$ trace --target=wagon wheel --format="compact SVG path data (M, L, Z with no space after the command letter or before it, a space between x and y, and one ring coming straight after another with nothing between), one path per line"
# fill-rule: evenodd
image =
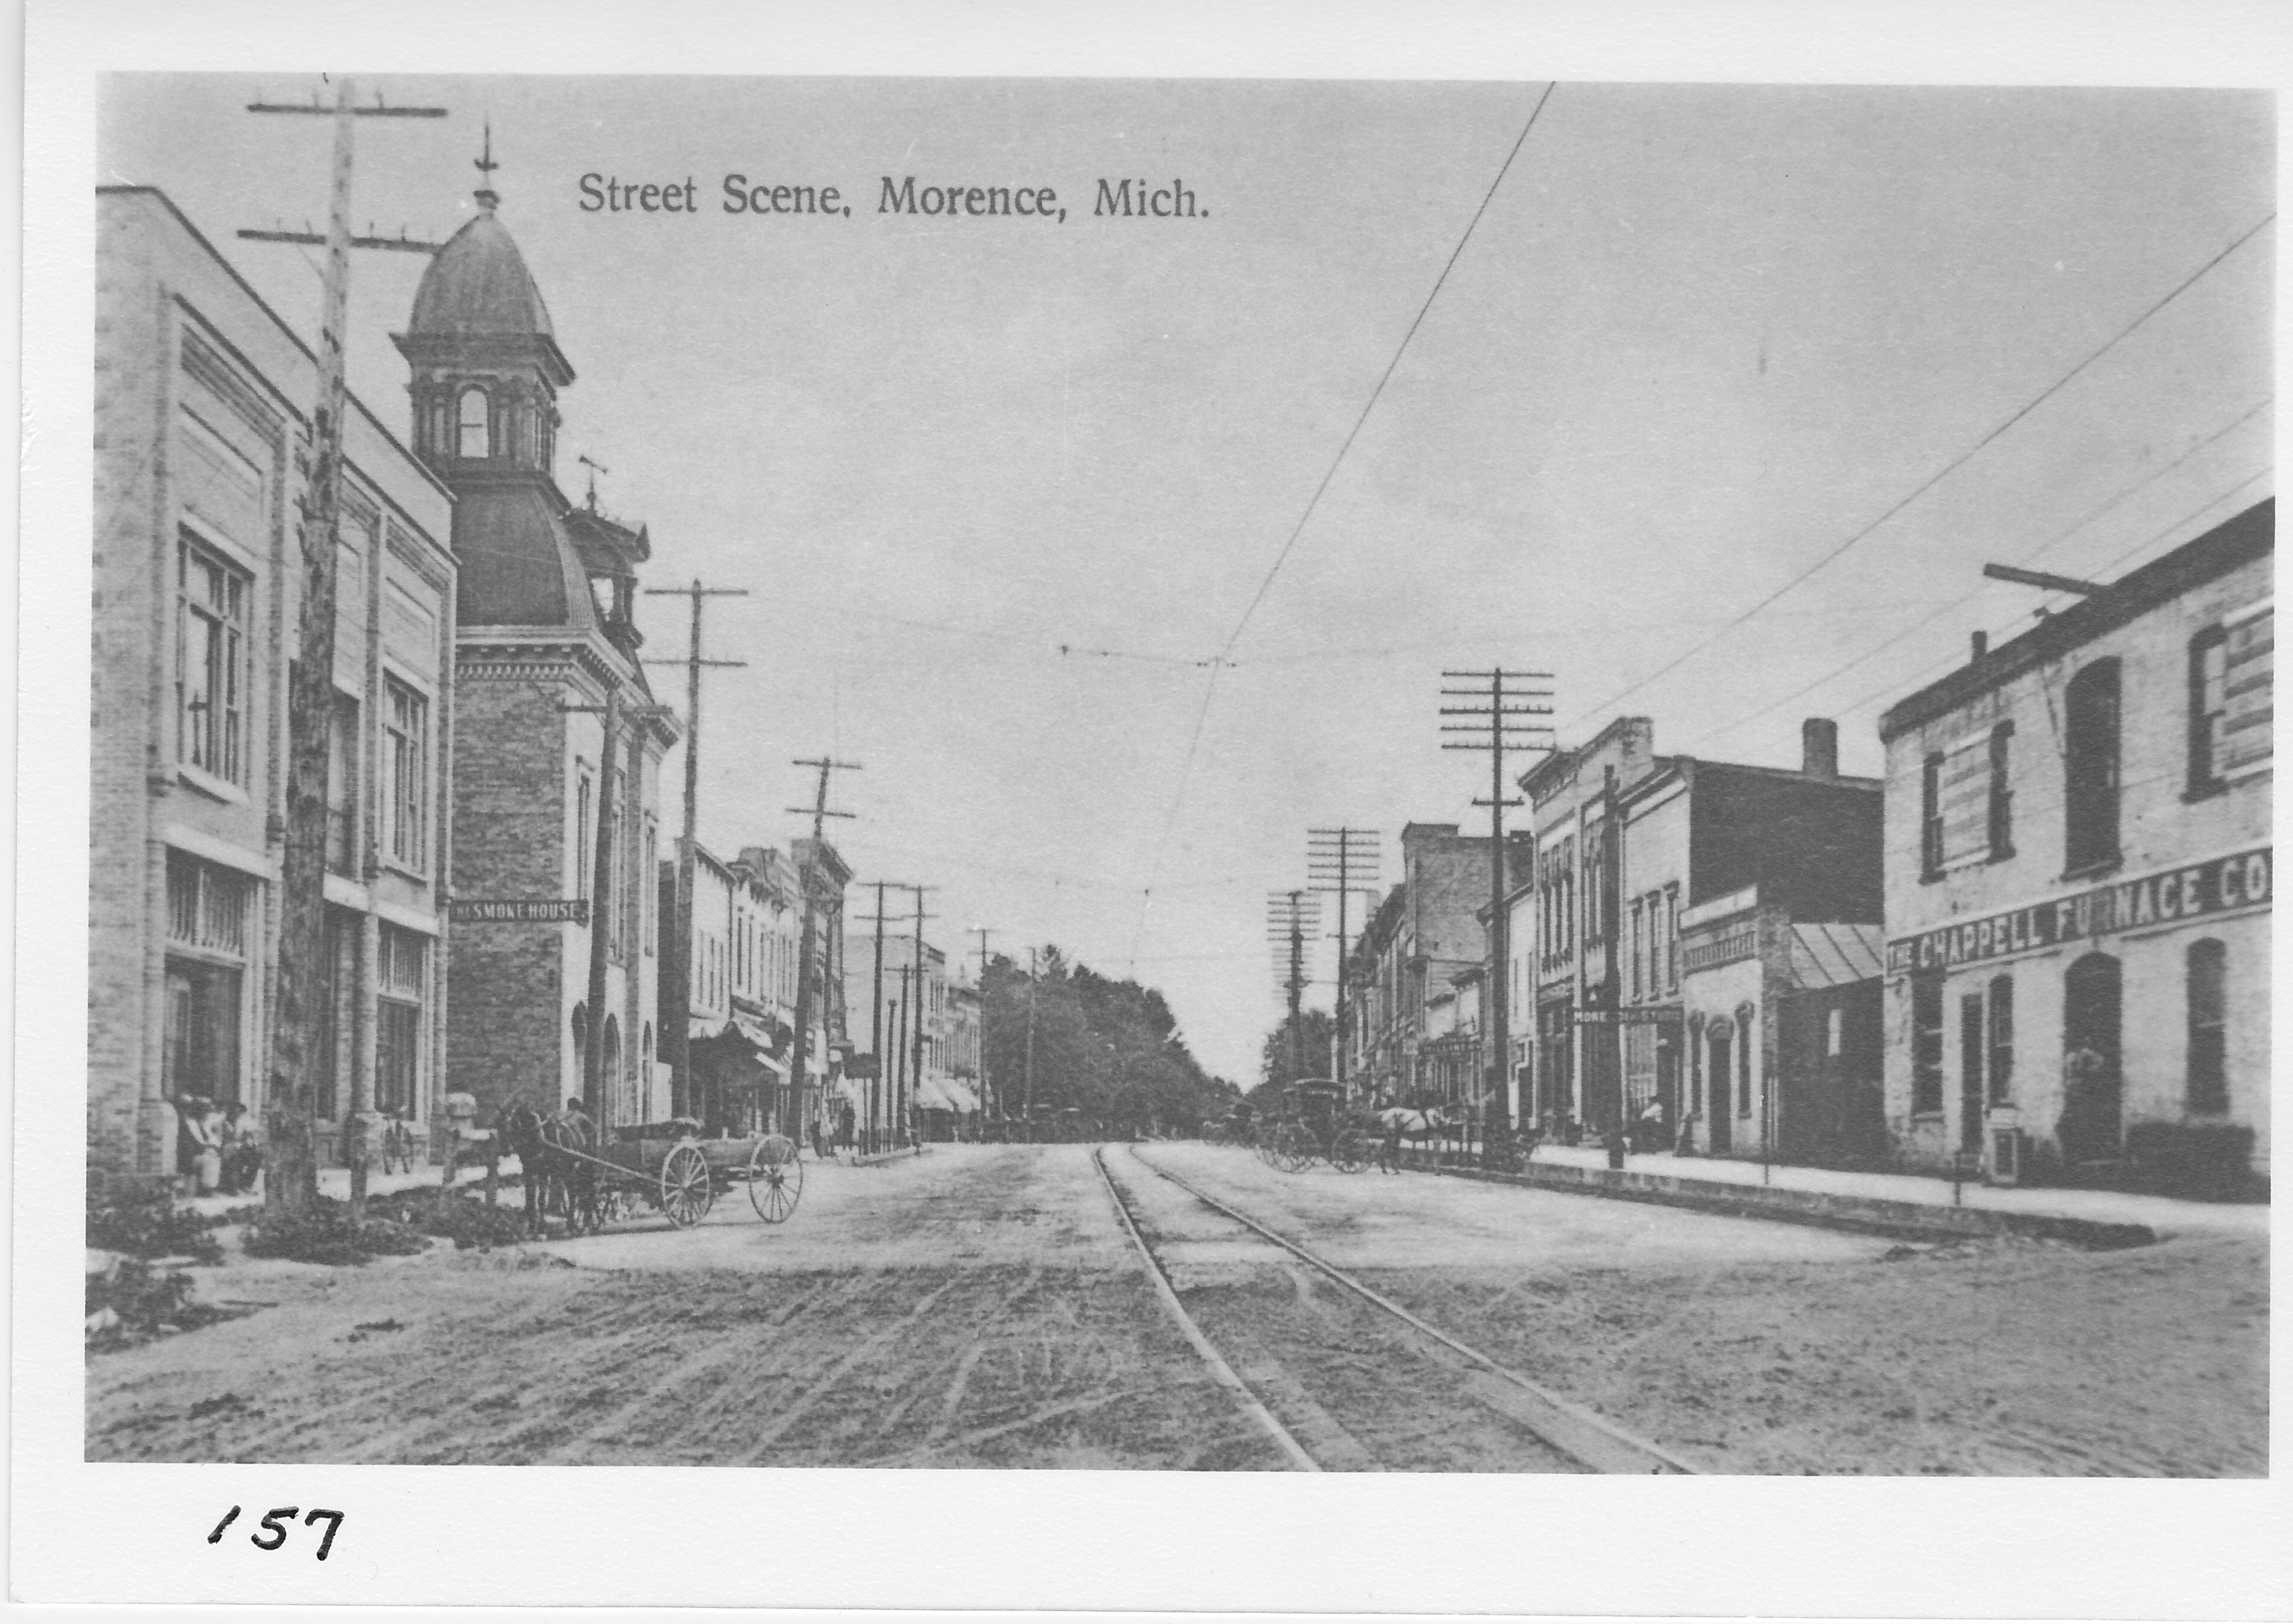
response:
M1358 1173L1366 1170L1369 1159L1367 1143L1364 1136L1358 1130L1349 1128L1340 1132L1332 1144L1331 1161L1341 1173Z
M803 1171L795 1142L784 1136L773 1135L760 1141L750 1157L747 1172L748 1197L759 1217L767 1222L782 1222L792 1214L799 1201L803 1184Z
M1255 1135L1253 1147L1260 1159L1270 1166L1278 1166L1277 1150L1282 1133L1281 1125L1261 1125Z
M1275 1133L1272 1143L1272 1162L1279 1170L1294 1173L1302 1172L1313 1159L1312 1149L1304 1129L1294 1124L1284 1124Z
M660 1175L660 1207L677 1228L690 1228L707 1214L713 1203L714 1187L706 1157L696 1145L680 1144L672 1149L663 1162Z

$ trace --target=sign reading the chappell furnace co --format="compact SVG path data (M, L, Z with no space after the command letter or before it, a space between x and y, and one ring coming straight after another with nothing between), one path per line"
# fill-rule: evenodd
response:
M2129 880L2108 883L2057 899L1941 927L1889 943L1890 974L1942 969L2053 946L2062 943L2267 903L2271 897L2272 856L2267 847Z
M450 905L450 918L457 922L572 923L586 926L588 922L588 902L579 898L456 899Z

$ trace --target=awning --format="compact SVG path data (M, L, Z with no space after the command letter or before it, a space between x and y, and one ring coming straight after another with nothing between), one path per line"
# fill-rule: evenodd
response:
M1882 926L1872 924L1824 922L1794 925L1788 961L1795 983L1804 991L1846 986L1881 978L1884 972L1884 952Z
M763 1021L736 1011L733 1018L732 1026L760 1050L769 1053L777 1049L780 1045L770 1027Z
M966 1114L979 1109L977 1099L965 1082L958 1078L939 1076L927 1076L919 1084L914 1095L914 1102L918 1109L948 1111L958 1114Z

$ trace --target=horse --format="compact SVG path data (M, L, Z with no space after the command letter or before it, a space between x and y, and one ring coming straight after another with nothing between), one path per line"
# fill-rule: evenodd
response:
M561 1114L543 1120L540 1134L549 1168L551 1190L572 1234L580 1234L600 1228L599 1184L595 1165L587 1158L596 1154L596 1131L586 1116Z
M1380 1171L1399 1173L1399 1151L1404 1139L1421 1141L1438 1137L1446 1133L1453 1125L1440 1107L1427 1109L1396 1106L1378 1109L1373 1116L1382 1130L1379 1162Z
M500 1148L519 1159L523 1190L525 1222L529 1234L539 1235L546 1232L546 1186L551 1157L542 1134L543 1116L520 1097L515 1096L503 1105L496 1119L495 1130Z

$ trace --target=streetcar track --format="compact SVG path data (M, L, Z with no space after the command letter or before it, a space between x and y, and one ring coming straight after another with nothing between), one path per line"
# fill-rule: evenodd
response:
M1318 1255L1151 1161L1131 1145L1131 1161L1222 1216L1247 1229L1416 1333L1476 1367L1466 1377L1466 1391L1485 1406L1518 1425L1561 1456L1592 1473L1695 1474L1700 1470L1675 1454L1512 1369L1429 1323ZM1129 1206L1106 1165L1102 1147L1093 1154L1131 1234L1167 1291L1166 1304L1183 1316L1162 1264L1130 1216Z
M1207 1367L1215 1381L1235 1396L1244 1414L1273 1440L1295 1470L1318 1472L1323 1468L1223 1358L1182 1304L1163 1263L1138 1228L1129 1201L1107 1168L1103 1146L1092 1148L1092 1160L1113 1201L1122 1225L1144 1259L1163 1305Z

